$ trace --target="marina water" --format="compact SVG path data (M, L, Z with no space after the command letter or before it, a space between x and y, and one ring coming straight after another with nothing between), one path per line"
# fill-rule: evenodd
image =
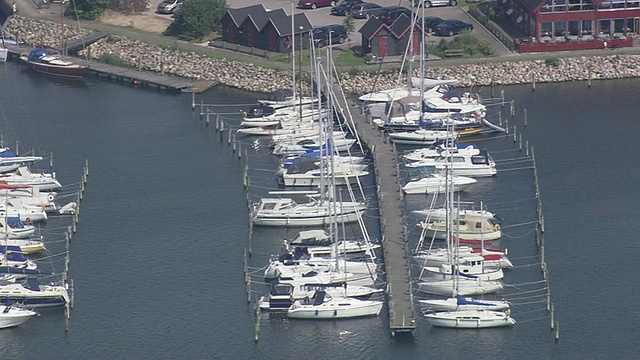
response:
M207 126L191 108L191 96L143 90L90 78L83 82L57 80L33 74L12 63L0 64L0 122L5 147L19 141L22 153L32 148L39 154L53 153L55 174L64 185L78 183L86 159L89 163L89 178L81 207L78 231L72 238L70 276L75 282L75 306L71 314L70 331L65 334L63 309L51 309L17 328L0 331L0 359L213 359L348 358L521 359L635 358L640 310L633 302L640 284L637 275L637 222L632 218L639 210L636 187L640 172L636 161L639 106L633 92L640 80L595 81L590 90L584 82L530 86L504 87L507 99L515 98L517 131L534 147L545 220L546 255L552 298L561 327L559 343L554 342L546 312L512 315L519 321L514 328L479 330L435 329L419 318L417 336L392 339L389 334L386 307L379 318L321 322L295 321L276 315L262 315L259 341L254 344L254 312L248 300L243 276L243 252L248 242L247 197L242 185L245 149L250 155L254 193L276 186L273 172L278 160L268 154L264 142L241 141L243 159L239 159L211 125ZM533 186L531 169L498 174L496 178L483 181L479 196L490 205L526 200L520 189ZM252 264L263 264L283 238L295 230L255 229ZM201 96L206 104L251 104L262 96L220 87ZM524 235L503 240L511 256L536 255L534 242L524 229L504 232ZM500 149L517 147L509 137L482 143L500 159ZM527 221L512 208L514 213L500 213L506 224ZM513 269L507 282L518 283L525 273L538 270ZM413 197L407 206L426 207L426 197ZM243 106L225 108L232 118ZM527 128L523 123L523 108L527 108Z

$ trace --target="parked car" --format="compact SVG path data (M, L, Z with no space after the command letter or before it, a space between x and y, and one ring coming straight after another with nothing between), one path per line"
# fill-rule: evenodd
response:
M157 13L164 14L172 14L176 8L177 7L182 3L182 0L163 0L157 7Z
M299 0L297 7L299 8L308 9L315 9L319 7L323 7L330 6L332 7L336 5L336 0Z
M337 16L345 16L349 14L353 6L363 3L363 1L361 0L345 0L340 3L340 4L335 6L332 8L330 13Z
M351 10L351 17L358 19L367 19L377 16L379 12L384 8L378 4L365 2L360 4L355 5Z
M426 16L428 17L424 17L424 28L425 32L429 33L433 32L433 29L444 20L438 17ZM422 26L423 22L422 18L418 19L417 19L416 23L420 26Z
M337 25L328 25L320 27L314 28L312 32L313 39L314 43L317 47L323 47L329 44L342 44L346 41L347 37L347 32L344 26L335 24Z
M473 25L459 20L453 19L445 20L436 26L433 30L435 35L442 36L452 36L460 33L464 31L473 31Z
M408 8L397 6L392 6L383 8L381 12L378 14L378 18L382 20L385 24L390 25L399 17L404 14L411 20L412 15L412 11Z
M418 7L421 3L425 4L423 5L426 9L427 8L438 6L456 6L457 4L457 0L410 0L413 7Z

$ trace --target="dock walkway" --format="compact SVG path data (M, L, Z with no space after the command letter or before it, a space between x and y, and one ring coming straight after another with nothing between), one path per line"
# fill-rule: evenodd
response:
M397 161L396 152L391 143L377 127L372 126L366 116L362 114L357 104L349 105L339 100L340 105L343 109L348 106L354 120L360 139L368 145L372 154L376 179L383 252L386 271L387 291L387 299L391 334L409 333L414 334L416 327L415 313L413 307L413 296L411 284L408 245L405 232L403 212L403 197L397 173Z

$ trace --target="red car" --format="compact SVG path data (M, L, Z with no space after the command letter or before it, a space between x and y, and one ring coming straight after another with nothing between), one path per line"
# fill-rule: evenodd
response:
M336 0L300 0L297 6L298 8L315 9L318 7L323 7L330 6L332 7L336 5Z

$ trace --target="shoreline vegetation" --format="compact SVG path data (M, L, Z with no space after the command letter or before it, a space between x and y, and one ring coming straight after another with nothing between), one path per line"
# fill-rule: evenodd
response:
M160 72L169 75L198 80L213 80L223 85L253 92L268 92L290 87L292 77L291 70L278 70L241 61L211 57L193 52L180 51L174 47L163 47L116 35L110 35L88 46L88 53L91 61L98 61L105 56L119 59L119 63L146 71ZM640 55L630 54L611 54L607 55L558 58L550 57L544 60L529 60L476 63L472 64L427 66L425 72L427 78L457 79L462 87L575 81L632 78L640 77ZM59 47L60 29L56 23L15 15L7 20L4 31L6 37L42 47ZM398 69L385 69L381 71L365 71L354 68L339 74L345 93L362 94L377 90L397 87L407 79L398 80ZM67 25L65 31L69 42L89 35L93 31ZM83 50L78 55L83 58L87 55ZM418 69L414 69L414 76L418 76Z

